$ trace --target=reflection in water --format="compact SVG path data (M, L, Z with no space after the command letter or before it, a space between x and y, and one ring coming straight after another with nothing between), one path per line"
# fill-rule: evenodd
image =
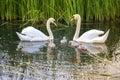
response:
M104 61L102 63L98 63L96 64L100 66L96 67L95 63L94 66L95 64L94 69L97 70L100 74L104 74L102 73L106 74L119 76L120 74L120 54L119 56L120 50L119 52L120 48L120 43L119 45L120 41L119 39L119 42L115 45L115 49L112 55L113 55L110 62L108 59L107 61L106 57L105 57L102 59L100 59ZM93 44L91 45L86 47L87 51L87 52L95 54L98 53L106 53L107 55L104 56L109 56L108 55L108 53L109 53L106 45L104 44L99 44L95 45L97 44ZM94 56L97 57L99 58L99 56ZM84 43L83 46L85 46Z
M31 62L32 61L28 62L22 61L22 59L17 61L14 60L13 62L18 64L18 67L11 66L11 64L4 63L2 64L4 65L6 64L6 67L2 67L2 65L0 65L0 80L39 80L44 79L55 80L55 77L56 73L55 75L56 61L55 61L57 58L56 51L55 47L53 48L54 47L49 45L54 44L53 42L50 42L46 45L48 46L46 52L47 50L46 54L47 58L46 62L45 60L36 61L34 57L36 56L32 56L33 61ZM31 50L29 49L33 49L32 53L33 51L33 54L35 50L35 53L37 51L41 51L39 50L37 50L40 48L44 47L42 46L37 46L41 44L42 43L34 42L24 42L22 43L21 43L23 48L24 48L25 52L30 52ZM39 48L36 50L36 49L34 50L34 48L37 48ZM19 44L20 48L22 47ZM25 48L26 45L27 48Z
M66 36L68 41L72 39L74 31L74 28L69 27L69 28L60 29L58 26L58 30L54 30L55 38L55 45L53 41L52 43L46 42L19 42L19 45L17 42L18 39L16 34L15 33L18 29L18 27L10 28L12 27L7 27L3 26L0 30L0 76L0 80L119 80L120 78L120 48L119 31L119 27L108 25L112 27L110 35L111 35L106 42L106 46L105 44L90 44L80 43L82 44L78 47L72 48L66 44L62 45L60 45L60 41L62 36ZM83 23L84 28L82 28L81 33L83 33L88 30L90 30L91 26L95 28L95 29L106 30L109 28L107 27L101 27L107 25L101 25L103 26L97 25L91 25L85 26ZM36 53L34 54L28 54L30 53ZM44 32L47 29L42 31ZM44 27L40 28L44 29Z
M48 44L47 51L47 59L50 60L56 60L56 56L55 43L54 44L53 40L50 40Z
M43 42L19 42L18 46L17 47L16 51L21 51L25 53L35 53L40 52L40 48L44 48L42 47L46 46L47 41L46 43L45 41Z
M55 73L56 65L57 55L55 47L55 43L52 41L51 40L48 44L47 51L47 64L49 65L46 65L50 67L49 68L47 72L45 74L51 75L52 76L48 79L55 80L56 74Z
M47 59L50 60L55 60L56 58L56 50L54 48L48 47L47 50Z
M76 61L77 65L79 65L81 61L80 55L81 53L81 51L76 48L75 47L76 57Z
M79 43L75 41L71 41L69 42L71 47L76 47L81 51L86 51L93 54L104 53L108 53L108 50L106 45L104 44L90 43Z
M76 60L76 64L74 66L69 60L65 60L63 61L59 60L56 49L56 47L53 48L48 45L53 44L55 43L47 43L48 46L46 50L46 60L42 60L36 61L35 58L31 58L34 60L31 62L26 62L26 64L23 60L22 62L18 64L20 66L18 68L13 66L8 65L10 64L5 64L10 66L2 67L0 72L1 74L0 78L2 79L0 80L37 80L41 79L48 80L54 80L58 79L63 80L69 79L70 80L95 80L99 79L104 80L111 80L108 78L112 76L114 79L114 74L115 76L118 75L119 77L120 71L119 69L115 67L110 65L111 64L113 64L118 67L120 66L120 58L116 58L118 59L113 61L115 62L103 62L96 59L92 59L92 60L89 58L85 59L91 60L90 62L86 63L81 59L85 58L80 56L84 53L90 55L98 55L102 53L103 53L108 56L109 51L108 53L107 46L104 44L89 44L81 43L81 45L80 46L84 48L78 49L80 48L75 48L75 52L76 52L75 56ZM100 60L103 60L107 58L105 56L104 58ZM67 56L68 59L71 56ZM37 45L37 43L33 45ZM25 46L29 45L27 44L28 45L23 45ZM60 45L63 46L65 45ZM33 46L32 48L34 48ZM64 46L63 48L65 48ZM64 54L63 56L65 56ZM87 57L86 55L85 57ZM8 73L9 72L11 73Z
M100 79L104 80L104 79L106 80L107 79L109 80L109 77L113 75L113 77L119 80L118 78L120 78L119 76L120 74L120 55L117 55L116 58L115 57L114 55L112 61L107 60L106 56L108 56L108 52L109 53L106 45L104 44L91 44L81 43L78 48L75 48L76 54L76 61L79 68L77 68L77 71L81 71L79 72L83 73L84 76L86 76L86 74L91 73L98 75L98 73L100 78L100 75L106 75L106 77ZM93 62L90 64L86 64L82 66L79 66L81 62L81 56L80 58L81 53L85 53L86 55L86 53L95 59L94 64ZM104 53L106 55L104 56L106 57L102 58L99 56L97 55L100 53ZM89 78L91 77L86 78L88 77L84 78L87 79L92 80L97 78L95 77L93 77ZM97 57L99 61L100 60L102 62L97 61ZM114 58L116 59L117 59L118 60L114 60ZM95 55L93 56L90 55ZM80 70L81 69L83 70Z
M104 53L105 56L107 56L109 52L108 51L107 46L104 44L96 44L84 43L80 43L78 47L76 48L75 49L76 53L76 57L77 63L78 65L81 61L80 60L80 54L82 53L89 54L87 55L95 54L95 55L100 53Z
M113 53L118 54L120 53L120 40L119 40L115 47L115 49Z
M104 44L99 44L85 43L80 43L80 44L78 48L79 49L80 46L81 47L83 48L79 50L83 50L84 50L92 54L106 53L107 55L108 51L107 46Z

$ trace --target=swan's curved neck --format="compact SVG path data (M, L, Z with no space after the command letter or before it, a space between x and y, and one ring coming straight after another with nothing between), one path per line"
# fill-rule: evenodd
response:
M81 23L81 17L79 16L77 20L77 24L75 34L73 38L73 40L74 40L78 39L80 31Z
M49 39L53 39L53 37L54 39L53 34L50 27L50 22L48 21L46 25L47 26L47 30L49 35Z

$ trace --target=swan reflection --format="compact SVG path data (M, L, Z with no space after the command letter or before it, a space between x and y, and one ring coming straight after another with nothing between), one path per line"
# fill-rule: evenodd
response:
M108 50L106 44L98 44L84 43L79 43L81 44L77 47L80 51L84 50L82 51L86 51L92 54L106 53L108 53Z
M118 55L112 55L114 56L110 59L112 60L110 60L106 58L109 52L106 45L104 44L94 44L80 43L78 47L75 48L76 54L76 64L79 66L80 63L82 63L81 59L80 55L81 57L81 53L93 54L95 55L91 57L98 57L94 59L96 60L92 61L91 65L90 63L89 63L82 66L82 70L84 70L80 72L84 73L86 71L87 71L86 67L88 68L88 73L94 71L93 74L96 70L97 72L97 74L104 74L117 76L118 75L119 77L120 71L120 55L116 54ZM102 57L98 55L95 54L100 54L98 53L103 53L105 54L104 57ZM95 59L100 58L97 60ZM79 70L80 69L76 70L79 71Z
M56 55L55 44L53 40L50 40L48 44L47 51L47 58L48 60L52 60L56 59Z
M71 47L75 47L76 48L80 51L84 51L88 53L96 54L101 53L108 53L108 50L106 44L102 43L101 44L97 43L79 43L75 41L71 41L69 42Z
M45 47L48 42L46 41L47 42L43 41L45 42L19 42L18 46L17 47L16 51L21 51L25 53L33 53L40 52L40 48L41 48Z
M47 52L48 53L50 53L54 50L55 46L55 42L54 44L53 40L48 41L50 42L45 41L47 42L43 41L44 42L19 42L18 46L17 47L16 51L21 51L25 53L35 53L40 52L40 49L44 47L47 47L48 45Z
M106 45L104 44L98 44L84 43L80 43L79 46L75 47L76 57L77 64L80 64L81 60L80 55L82 53L86 53L90 55L91 54L95 54L93 55L101 53L105 53L105 57L108 53L108 50Z

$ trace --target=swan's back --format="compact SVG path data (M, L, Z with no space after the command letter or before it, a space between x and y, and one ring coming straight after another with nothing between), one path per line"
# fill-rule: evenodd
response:
M108 30L105 34L101 36L99 36L105 32L103 31L95 30L92 30L85 32L81 37L76 40L77 41L91 43L104 43L106 41L110 30Z
M104 34L104 31L93 29L91 30L90 30L81 35L81 37L77 39L80 40L89 40L97 37L102 34Z
M29 27L24 28L21 33L27 35L25 36L35 37L48 38L45 34L31 26L27 26Z

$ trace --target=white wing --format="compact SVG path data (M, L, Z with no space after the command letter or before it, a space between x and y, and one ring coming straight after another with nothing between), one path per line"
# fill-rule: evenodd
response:
M23 29L21 33L21 34L25 34L25 35L30 37L33 38L37 37L40 38L48 38L44 33L38 30L31 26L27 26L29 27Z
M97 37L102 34L104 34L104 31L93 29L91 30L90 30L81 35L77 40L90 40Z
M30 41L31 39L31 37L24 35L23 35L18 32L16 32L16 33L21 41Z

